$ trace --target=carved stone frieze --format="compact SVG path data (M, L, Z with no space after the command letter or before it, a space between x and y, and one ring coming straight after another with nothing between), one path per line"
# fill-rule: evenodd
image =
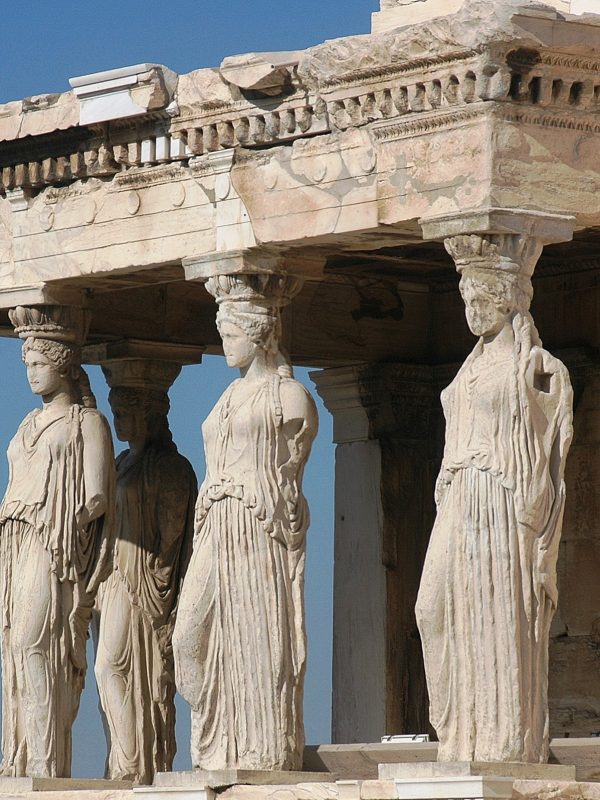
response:
M120 179L133 170L136 182L143 182L142 174L157 172L163 165L181 163L185 166L191 158L224 149L266 147L311 136L370 125L378 141L387 141L466 123L495 103L494 113L504 120L600 133L600 62L594 55L565 53L550 47L518 47L510 43L488 43L483 50L449 41L409 57L402 49L407 46L409 34L405 32L358 44L353 40L337 45L328 58L340 55L339 64L332 60L328 73L318 60L331 44L306 51L290 91L274 97L260 97L222 89L218 98L201 98L172 108L112 122L109 133L98 124L12 141L0 142L0 194L20 188L30 193L92 177ZM162 173L159 181L180 179L181 172Z

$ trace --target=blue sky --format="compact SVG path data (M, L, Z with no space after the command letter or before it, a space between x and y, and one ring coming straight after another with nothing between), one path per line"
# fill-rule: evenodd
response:
M368 32L370 28L370 13L376 9L378 0L303 0L299 2L279 2L240 0L212 3L195 0L173 0L166 2L155 0L104 0L100 3L65 0L20 0L20 3L2 3L2 65L0 69L0 102L46 92L66 91L70 77L131 64L148 62L161 63L180 73L207 66L218 66L224 56L252 51L301 49L331 38Z
M301 49L335 37L369 32L371 12L377 10L377 0L303 0L298 3L238 0L221 3L202 3L197 0L172 0L168 3L151 0L105 0L101 3L39 0L22 0L18 3L5 3L2 12L2 65L0 73L0 103L42 93L68 90L68 77L144 62L161 63L180 73L207 66L217 66L226 55L253 51ZM319 401L320 430L305 478L305 490L311 506L312 525L309 532L306 593L309 660L306 689L305 716L308 742L329 742L331 675L331 627L333 536L333 455L331 418ZM171 393L171 426L179 448L193 464L201 481L204 471L200 425L234 375L219 357L206 357L202 366L186 367ZM23 416L37 404L28 387L17 341L0 339L0 362L3 378L0 384L0 450L4 451ZM104 742L98 714L95 683L90 669L74 734L74 776L101 776L104 762ZM187 706L178 701L178 769L189 768L189 726ZM108 415L107 390L98 367L89 370L100 408ZM0 492L5 489L7 474L5 459L0 455ZM300 369L296 375L312 389L307 369Z

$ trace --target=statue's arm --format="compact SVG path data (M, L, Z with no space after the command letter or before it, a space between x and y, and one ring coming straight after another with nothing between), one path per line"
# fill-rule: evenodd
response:
M107 507L111 474L114 469L114 460L112 443L108 426L99 413L84 413L81 425L81 430L83 441L83 468L84 472L85 500L81 521L84 526L106 513Z
M281 382L280 392L283 420L283 433L288 445L289 459L290 465L304 462L308 456L313 441L318 431L318 415L314 401L301 385L295 380Z
M566 458L572 436L573 398L568 371L562 362L540 347L532 348L527 374L527 382L536 399L538 408L546 418L546 431L544 435L548 438L545 449L549 456L554 449L550 465L557 488L563 478Z

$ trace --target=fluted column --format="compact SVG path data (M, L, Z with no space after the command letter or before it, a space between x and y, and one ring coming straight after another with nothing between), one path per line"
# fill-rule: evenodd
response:
M373 364L322 370L310 375L333 418L336 449L334 585L333 695L332 739L337 743L378 741L384 734L423 733L428 730L426 689L419 641L414 614L417 589L433 515L432 491L438 452L434 408L434 376L432 368L398 364Z

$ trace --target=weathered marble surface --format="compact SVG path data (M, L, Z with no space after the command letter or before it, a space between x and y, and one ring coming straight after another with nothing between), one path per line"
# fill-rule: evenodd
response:
M450 386L441 394L446 421L446 445L436 491L437 516L429 545L417 603L417 619L423 643L432 723L440 739L438 761L547 761L549 728L547 693L549 628L557 605L556 566L565 499L564 468L572 434L572 390L565 366L543 349L529 309L532 293L530 278L542 248L536 240L517 236L459 236L445 242L462 275L460 286L470 330L481 338Z
M111 389L109 399L114 416L116 436L130 445L117 459L116 526L114 570L102 586L99 595L100 620L95 666L95 673L108 734L107 778L130 780L140 784L151 784L156 771L171 770L176 749L174 696L175 692L174 667L171 641L180 589L191 552L193 529L193 513L197 492L196 478L190 463L179 453L172 439L167 417L169 408L168 389L181 370L179 364L141 359L129 359L106 364L104 371Z
M46 307L31 309L19 307L10 313L17 334L24 339L23 355L32 392L42 398L42 407L27 415L9 446L10 481L0 508L0 590L2 621L2 671L3 717L2 726L3 776L69 777L71 768L71 729L77 713L86 671L86 644L89 624L98 587L110 571L114 528L114 474L112 441L107 422L95 407L95 400L80 362L80 346L85 333L82 317L74 308Z
M62 126L53 109L74 103L72 93L39 101L39 110L9 107L0 117L10 127L5 134L10 144L35 118L34 139L18 164L9 153L1 175L0 282L3 291L50 280L98 276L170 263L187 257L262 243L317 246L335 236L334 249L346 249L359 242L373 247L380 236L396 246L419 234L416 219L468 208L519 206L576 213L583 225L597 224L600 214L596 152L597 57L600 28L585 17L585 28L548 6L530 5L522 15L517 0L502 4L471 0L455 15L379 34L340 38L303 51L291 67L289 92L257 106L224 78L227 68L195 71L175 80L174 102L136 129L125 126L116 138L75 130L72 118L65 122L65 156L54 157L39 137ZM324 263L304 262L305 271L320 272ZM152 222L161 214L160 230ZM100 235L104 248L94 247Z
M304 740L302 709L306 651L303 589L308 506L302 494L302 474L318 426L315 403L301 384L293 379L291 366L280 348L280 308L297 288L295 280L269 274L251 276L218 276L210 279L207 288L219 301L218 324L228 365L239 369L241 377L226 390L203 425L207 472L198 497L193 555L183 586L173 640L177 688L192 707L191 764L202 769L301 769Z

